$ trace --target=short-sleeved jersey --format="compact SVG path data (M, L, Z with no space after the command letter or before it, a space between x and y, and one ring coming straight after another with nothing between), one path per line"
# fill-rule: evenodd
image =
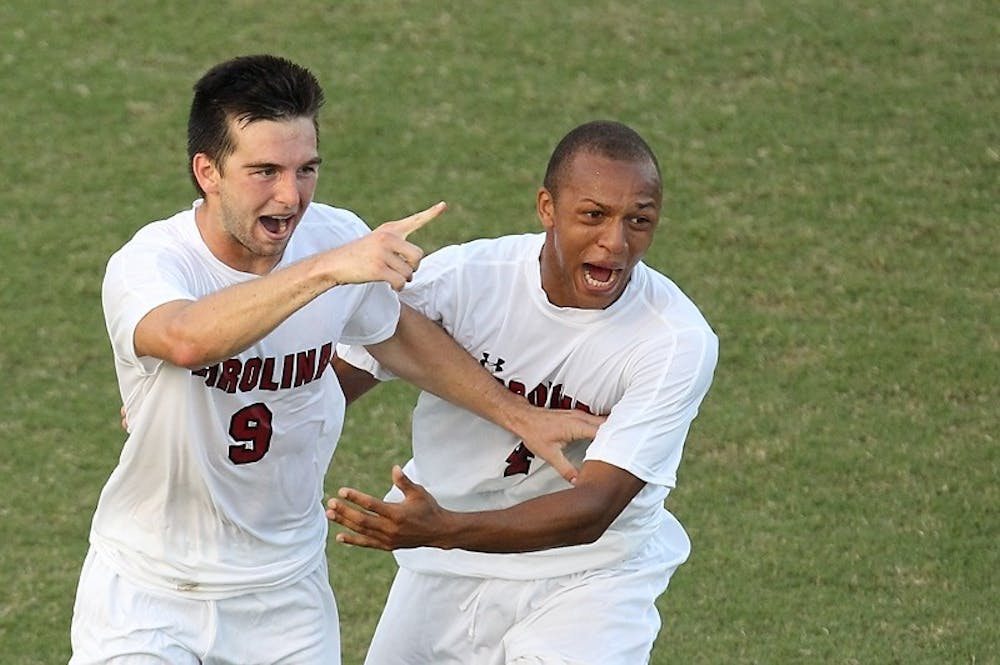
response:
M686 435L710 386L717 359L718 339L696 307L671 280L640 262L620 298L605 310L561 308L551 304L541 286L539 258L545 235L531 234L476 241L442 249L426 257L400 299L439 323L508 389L523 395L535 405L561 409L580 409L608 416L593 442L574 444L565 451L570 461L598 460L618 466L647 483L596 543L527 553L495 554L428 548L396 550L399 565L424 572L521 579L562 575L618 562L638 551L656 530L667 530L678 562L686 558L690 544L681 526L663 505L675 481ZM412 435L413 457L404 468L409 477L423 486L446 508L461 511L500 509L571 486L549 465L534 457L512 434L432 395L421 392L413 416ZM339 349L339 355L382 378L390 378L362 348ZM403 495L394 487L386 498L399 501Z
M224 288L258 278L221 263L205 245L194 221L199 201L191 209L146 226L110 258L103 283L103 303L122 399L127 411L129 433L117 465L103 489L92 524L91 541L122 574L142 584L204 598L221 597L293 582L312 571L324 555L327 525L322 504L322 482L342 429L345 401L330 361L340 340L360 345L382 341L393 334L399 315L399 299L386 283L337 286L322 294L246 350L212 366L190 370L150 357L137 357L132 337L139 321L155 307L175 300L195 300ZM354 213L313 203L302 218L275 271L307 256L354 241L370 230Z

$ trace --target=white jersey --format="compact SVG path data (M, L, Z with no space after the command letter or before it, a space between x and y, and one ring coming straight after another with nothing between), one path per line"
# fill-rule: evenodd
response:
M174 300L195 300L229 286L258 278L221 263L203 242L193 214L200 201L190 209L143 228L109 260L103 286L103 303L122 399L127 411L129 433L116 468L102 491L92 524L91 541L121 574L147 587L168 589L194 597L217 598L294 582L314 570L324 555L327 525L322 503L322 482L342 429L345 400L330 363L338 340L360 345L382 341L393 334L399 315L398 298L386 283L336 286L301 308L260 341L228 360L193 371L150 357L137 357L132 339L138 322L155 307ZM313 203L301 219L276 270L310 255L351 242L370 230L354 213Z
M423 572L533 580L618 563L638 551L657 530L668 532L669 555L682 563L689 551L689 541L678 521L664 509L664 501L675 482L686 434L710 385L717 359L718 339L693 303L668 278L639 262L621 298L603 311L552 306L541 287L539 258L545 235L534 234L475 241L442 249L426 257L400 298L441 325L508 389L525 396L536 405L563 409L576 408L608 416L593 442L568 447L566 456L578 466L585 460L598 460L623 468L647 483L596 543L526 553L498 554L428 548L396 550L399 566ZM571 486L548 464L534 458L513 434L427 393L421 393L413 417L413 457L404 468L410 478L423 486L446 508L461 511L500 509ZM361 347L337 349L346 360L383 378L389 377ZM393 487L386 499L400 501L403 494Z

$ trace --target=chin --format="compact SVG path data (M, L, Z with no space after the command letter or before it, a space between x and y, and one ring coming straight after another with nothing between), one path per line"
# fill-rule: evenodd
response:
M604 309L615 303L622 294L622 290L617 290L613 292L607 292L599 294L591 294L587 300L593 303L590 308L597 309Z

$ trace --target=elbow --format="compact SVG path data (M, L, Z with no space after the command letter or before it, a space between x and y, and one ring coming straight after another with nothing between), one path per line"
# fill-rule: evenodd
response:
M133 343L135 352L139 357L155 358L185 369L199 369L229 358L234 351L237 343L231 339L231 333L198 321L189 314L190 306L189 301L175 301L157 307L140 320L133 331Z
M195 344L188 342L176 342L171 344L164 360L176 366L191 370L197 370L213 364L220 360L212 356L209 350L200 345Z
M593 543L601 538L620 513L622 509L614 507L608 497L601 493L587 492L578 488L570 491L575 495L575 513L572 518L573 524L571 529L573 545L584 545Z
M157 345L163 352L162 359L176 366L191 370L197 370L217 363L230 357L225 348L216 342L221 336L210 331L201 331L184 326L182 318L177 318L169 325L159 339Z
M603 523L597 524L585 525L577 534L577 541L573 544L582 545L586 545L596 542L606 531L608 525Z
M586 545L596 542L607 530L611 523L604 514L598 514L581 521L573 531L570 545Z

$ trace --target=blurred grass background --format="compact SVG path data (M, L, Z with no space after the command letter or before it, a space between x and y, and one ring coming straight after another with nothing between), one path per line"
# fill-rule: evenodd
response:
M1000 6L984 1L571 2L307 2L6 1L0 8L0 192L0 663L65 663L73 596L93 507L121 446L117 393L98 293L105 260L141 225L188 206L194 195L186 173L184 135L191 85L211 64L238 54L273 51L312 68L328 92L320 143L325 162L316 199L353 209L374 225L446 199L450 212L413 238L427 249L476 237L535 230L534 194L553 144L570 128L592 118L617 118L639 129L657 152L666 177L666 217L647 261L672 277L697 301L721 337L721 358L714 387L692 432L670 506L693 536L694 552L660 603L664 624L652 663L996 663L999 529L1000 265ZM388 384L353 408L326 487L350 484L378 494L388 485L390 464L405 460L412 388ZM345 665L360 664L394 568L390 556L329 543L330 572L342 614Z

